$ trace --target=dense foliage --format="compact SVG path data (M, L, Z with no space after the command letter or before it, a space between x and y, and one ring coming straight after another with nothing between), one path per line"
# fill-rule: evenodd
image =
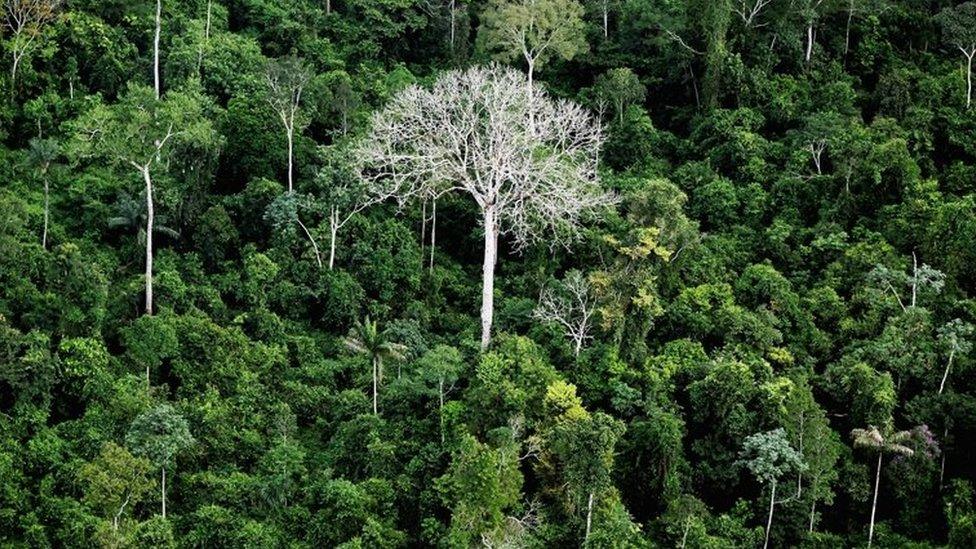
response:
M976 378L974 364L976 265L976 108L972 104L972 66L976 51L976 3L896 0L2 0L0 107L0 547L846 547L976 547Z

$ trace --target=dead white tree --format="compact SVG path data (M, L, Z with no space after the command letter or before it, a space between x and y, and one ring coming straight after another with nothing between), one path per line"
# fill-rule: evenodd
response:
M61 0L3 0L3 26L12 34L8 44L12 56L11 79L11 90L15 89L14 85L16 81L18 68L23 60L33 49L45 26L55 18L61 5Z
M283 124L287 138L288 156L287 189L289 193L293 191L294 139L296 127L300 129L308 123L308 119L301 110L301 102L302 94L312 77L312 72L300 58L293 56L287 56L282 58L271 60L267 65L265 73L265 80L267 88L267 100Z
M354 155L361 163L360 174L369 181L387 180L400 201L432 190L433 197L457 190L469 194L480 209L484 234L483 286L481 312L481 348L486 348L490 341L493 316L494 278L499 234L509 235L516 251L544 239L550 246L567 245L575 239L584 215L614 200L600 188L597 167L598 152L603 139L601 127L585 109L574 103L549 97L540 87L527 88L525 75L513 70L494 65L444 73L429 90L414 85L397 94L383 110L373 115L370 129Z
M765 23L758 23L757 19L762 12L774 1L772 0L739 0L730 4L730 8L732 12L739 16L745 27L759 27L765 25Z
M209 44L212 22L212 0L208 0L207 2L205 19L203 40L201 42L198 54L198 74L202 71L202 67L205 51Z
M593 337L590 332L596 305L590 283L582 273L574 270L569 272L560 283L543 289L537 306L533 312L533 316L542 323L558 325L574 346L574 355L578 356L584 344Z

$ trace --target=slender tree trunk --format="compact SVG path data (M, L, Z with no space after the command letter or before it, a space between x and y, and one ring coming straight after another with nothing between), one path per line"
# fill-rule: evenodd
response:
M421 232L421 246L420 250L421 264L421 269L423 269L422 264L425 256L426 236L427 220L428 222L427 213L427 200L425 197L422 202L422 206L421 219L422 223Z
M45 174L44 181L44 222L42 238L42 247L45 251L47 248L47 240L49 221L49 180Z
M529 117L529 127L530 133L534 134L534 111L533 107L534 97L533 91L534 87L534 60L531 56L527 56L528 69L527 92L527 98L526 98Z
M685 525L683 533L681 542L680 549L684 549L686 546L687 538L690 528L691 517L687 517L685 521Z
M13 56L13 61L11 71L11 97L15 96L16 84L16 76L21 57L15 50Z
M493 306L494 274L497 252L497 242L496 213L493 206L488 206L483 211L484 235L483 282L481 317L482 332L481 337L481 349L486 350L490 342L493 317Z
M151 175L148 167L143 167L142 172L146 187L147 220L146 221L146 239L145 250L146 254L145 263L145 314L151 316L153 313L153 243L154 221L154 204Z
M443 409L444 405L444 379L442 375L439 380L439 412L440 432L441 440L442 446L445 442Z
M338 222L338 213L333 207L330 216L330 247L329 266L329 270L334 270L335 253L336 249L337 234L339 229Z
M950 371L954 356L955 350L954 348L950 353L948 358L947 363L940 385L939 389L938 394L942 394Z
M287 175L288 187L288 191L290 194L293 190L293 137L294 133L293 128L293 120L286 128L288 152L288 171Z
M331 14L332 9L331 8L331 0L325 0L325 11L326 15Z
M849 52L850 38L850 34L852 23L853 14L854 12L855 0L849 0L849 4L847 18L845 34L845 44L844 55L845 59Z
M812 56L813 40L813 22L812 20L808 22L807 33L807 41L805 57L805 60L808 64L810 61Z
M456 34L456 0L451 0L450 5L450 49L453 55L455 50Z
M872 505L869 528L868 549L872 545L875 520L877 499L879 490L881 466L882 464L883 452L879 451L878 461L877 463L875 484Z
M808 531L809 533L813 533L813 531L815 520L815 513L817 498L813 496L810 512L809 528Z
M777 485L776 481L772 481L771 493L768 517L767 522L765 533L765 539L763 549L766 549L768 546L775 501L775 497Z
M588 540L591 530L593 509L594 503L594 493L590 492L588 499L587 513L586 524L586 528L584 542Z
M373 411L374 415L378 416L378 361L375 356L373 359Z
M432 220L431 227L430 250L429 269L429 273L433 273L434 263L434 255L436 244L437 209L437 202L435 197L432 203Z
M608 7L604 1L602 13L603 26L603 30L604 38L607 39L608 37Z
M320 251L316 242L314 238L308 229L305 225L301 220L296 218L296 220L305 233L313 248L319 270L322 268L323 264Z
M156 3L155 26L154 45L154 76L155 96L158 101L161 95L160 78L160 69L159 65L160 57L161 18L162 6L162 0L157 0Z
M971 107L972 97L972 69L973 59L976 55L976 51L974 51L973 54L967 54L967 86L966 107L967 109Z
M912 252L913 262L912 294L911 301L911 307L915 308L917 301L918 275L918 267L917 256L915 252Z
M162 516L165 520L167 514L166 511L166 474L165 467L162 467L161 497L162 511Z
M207 4L204 34L204 40L200 48L198 56L198 74L202 73L202 64L204 56L204 51L209 43L209 39L211 27L212 11L212 0L208 0Z

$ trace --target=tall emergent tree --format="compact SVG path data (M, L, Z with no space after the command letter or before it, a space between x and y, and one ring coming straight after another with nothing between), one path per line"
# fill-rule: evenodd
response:
M780 479L786 474L804 469L802 457L790 444L785 429L780 428L772 431L753 434L745 439L740 457L741 461L757 479L761 483L770 487L770 497L769 510L765 532L764 549L768 547L770 532L774 509L777 485Z
M459 189L470 195L481 210L484 241L481 348L490 344L494 297L494 274L499 234L510 235L517 250L542 239L552 246L569 244L577 235L583 216L614 199L600 188L596 162L603 138L600 125L579 104L552 99L537 87L527 88L525 76L513 69L493 66L446 72L429 90L414 85L397 94L387 106L372 117L370 130L354 155L362 164L360 173L369 180L388 180L400 199L434 188L437 195ZM530 113L534 113L535 129L531 130ZM530 101L525 92L530 89L534 99Z
M134 454L148 459L161 470L161 517L166 518L166 468L174 466L176 455L196 442L190 432L186 419L169 404L162 404L139 415L133 422L126 436L126 445L132 449Z
M944 8L937 17L938 21L942 28L946 42L960 51L966 59L966 109L970 108L972 103L972 76L973 60L976 55L976 2L965 2L957 6Z
M585 37L583 18L584 12L583 6L576 0L490 0L482 15L477 37L479 48L492 53L496 60L508 62L521 57L527 65L528 76L527 89L533 88L535 70L554 58L569 60L588 49ZM534 113L530 110L530 122Z
M372 363L373 411L374 415L378 415L378 385L382 379L383 359L403 360L405 357L406 345L390 341L387 332L378 328L378 323L367 316L363 322L357 321L344 341L347 347L352 351L358 354L368 355Z
M878 454L869 528L868 547L872 544L880 479L880 475L883 457L885 453L891 453L910 456L915 452L905 444L912 436L911 431L901 431L895 432L890 430L884 434L876 427L870 426L866 429L856 428L851 432L855 447L868 449Z
M3 25L12 36L7 43L12 55L11 78L11 94L14 92L18 68L25 57L36 47L36 43L43 31L45 26L55 18L61 5L61 0L3 0Z
M169 92L162 100L157 101L152 89L137 85L131 85L113 106L98 102L73 123L75 135L71 143L71 151L77 159L99 158L135 171L143 179L146 204L145 258L145 313L153 314L153 237L155 230L154 176L167 168L176 144L185 150L212 151L217 141L211 124L207 117L207 102L196 89Z
M288 56L269 61L266 67L265 78L267 89L267 99L271 107L279 117L285 129L288 151L288 157L287 188L289 193L293 192L293 173L294 139L296 127L300 130L310 122L310 118L301 109L302 94L312 77L312 72L300 57Z
M28 160L42 180L44 189L44 207L42 241L42 248L47 250L47 241L49 221L49 171L53 163L57 158L60 153L59 143L54 139L46 139L37 137L31 140L29 145Z

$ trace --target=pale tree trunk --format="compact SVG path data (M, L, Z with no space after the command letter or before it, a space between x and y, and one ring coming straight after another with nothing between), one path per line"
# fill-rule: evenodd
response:
M813 530L815 521L815 512L817 500L814 496L811 506L810 513L809 527L808 532L813 534Z
M588 499L587 513L586 524L586 528L584 542L588 540L591 530L592 521L592 517L594 502L594 493L590 492Z
M450 49L453 54L455 50L456 32L456 0L451 0L450 5Z
M42 239L42 247L45 251L47 248L47 240L49 221L49 181L46 175L44 178L44 221Z
M436 244L437 209L437 202L435 197L432 203L432 218L431 227L430 250L429 269L429 273L433 273L434 263L434 255Z
M967 84L966 107L967 109L971 107L972 97L972 71L973 59L976 54L976 47L969 53L963 50L963 52L967 59L967 69L966 74Z
M331 13L332 9L331 8L331 0L325 0L325 11L327 15Z
M772 481L771 493L767 523L765 531L765 539L763 549L766 549L768 546L772 520L773 516L775 500L775 496L777 485L776 481Z
M421 219L422 223L421 232L421 246L420 250L421 262L421 268L422 270L423 257L425 256L426 236L426 231L428 218L426 213L427 209L427 202L426 197L422 202L422 206Z
M152 183L150 172L148 167L143 167L142 172L146 187L147 220L146 225L146 242L145 249L146 253L145 264L145 314L149 316L153 315L153 242L154 220L154 205Z
M286 126L286 130L288 151L288 171L287 175L288 187L288 191L290 194L293 190L293 138L294 134L293 127L293 119L292 122Z
M880 450L877 463L875 484L872 505L869 528L868 549L872 545L875 520L877 499L879 490L880 476L883 454Z
M942 394L947 380L954 357L955 349L953 349L950 353L947 361L947 365L944 372L940 385L939 389L938 394Z
M317 264L320 270L322 268L323 264L320 251L316 242L313 236L305 225L301 220L296 218L299 225L303 230L311 244L316 258Z
M443 409L444 405L444 379L442 375L439 380L439 410L440 432L441 440L442 446L445 442Z
M162 512L162 516L165 520L166 516L166 474L165 467L162 467L162 481L161 486Z
M493 319L494 272L497 254L497 232L496 213L493 206L488 206L483 211L484 235L483 282L481 317L482 332L481 337L481 349L485 350L489 346Z
M845 34L845 40L844 57L846 58L849 52L850 38L850 34L852 23L853 14L854 12L855 0L849 0L848 14L847 18Z
M805 60L808 64L810 61L812 56L813 42L814 38L813 27L813 22L812 20L808 22L807 33L807 41L805 57Z
M534 134L534 117L533 100L534 78L534 72L535 60L532 56L528 55L526 56L528 67L527 92L527 104L529 116L529 127L530 133Z
M685 522L685 527L683 532L681 544L679 549L683 549L686 547L687 537L690 529L691 521L691 517L688 517Z
M204 51L209 42L212 14L212 0L208 0L207 4L204 34L204 40L200 48L198 58L198 74L202 72L202 64L204 56Z
M160 57L161 18L162 6L162 0L157 0L156 5L155 24L154 47L154 76L155 96L158 101L160 98L160 69L159 65Z
M608 38L608 13L609 11L606 0L603 3L602 15L603 27L603 34L605 39Z
M378 416L378 358L374 356L373 361L373 413Z
M11 72L11 94L12 98L15 94L16 86L16 77L19 64L22 58L22 54L20 54L15 50L13 54L13 60Z
M339 228L338 211L333 207L330 214L330 247L329 266L329 270L334 270L334 266L336 247L337 235Z

